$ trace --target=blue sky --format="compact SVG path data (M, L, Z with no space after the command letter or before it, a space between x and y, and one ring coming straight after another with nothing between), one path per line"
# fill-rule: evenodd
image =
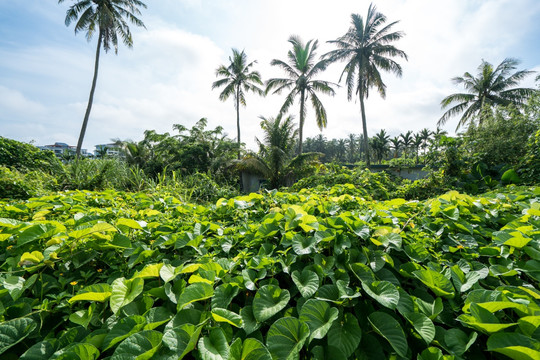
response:
M215 68L226 63L232 47L245 50L249 60L258 60L256 67L265 79L285 75L268 64L273 58L285 59L289 46L287 38L294 33L306 40L319 39L319 56L333 48L325 42L346 33L352 12L365 16L369 1L275 0L271 1L235 0L146 0L148 7L141 16L147 29L133 28L134 49L121 46L117 56L112 52L102 54L94 104L84 144L91 151L96 144L109 142L113 138L141 140L146 129L173 133L172 124L181 124L190 128L201 117L208 117L210 127L221 125L232 138L236 133L236 120L232 99L224 103L218 100L219 91L211 89ZM393 136L408 130L434 129L437 120L442 114L438 103L447 95L461 90L453 85L450 79L467 71L475 72L482 59L496 65L508 56L522 60L520 68L540 70L540 2L536 0L388 0L376 2L377 8L391 21L401 21L394 27L407 35L395 45L407 53L410 61L402 61L403 77L398 78L386 73L387 97L384 101L374 91L367 102L368 131L371 135L383 128ZM91 85L96 39L88 43L82 33L75 35L72 28L64 25L65 12L72 1L57 4L57 0L0 0L0 135L22 141L43 145L58 141L76 145ZM358 134L362 132L358 102L347 102L345 88L340 88L334 98L321 96L328 113L328 128L322 133L328 138L346 137L350 133ZM255 147L255 136L260 136L259 116L276 116L284 97L275 95L262 98L249 94L246 108L241 109L242 140L251 148ZM319 79L337 82L343 65L332 65ZM304 131L306 137L320 134L309 109ZM451 119L444 129L453 132L458 119ZM535 86L532 77L523 85ZM290 112L297 113L297 103Z

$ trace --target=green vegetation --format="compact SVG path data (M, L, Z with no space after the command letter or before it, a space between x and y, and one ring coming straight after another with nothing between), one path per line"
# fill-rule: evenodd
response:
M269 192L219 200L215 205L203 206L187 203L166 193L76 192L60 193L23 202L11 201L0 204L0 242L2 262L0 280L0 352L3 359L193 358L208 359L277 359L300 358L333 359L357 358L456 359L537 359L540 354L539 341L540 291L539 188L510 188L477 197L451 192L427 201L370 201L356 195L341 194L338 186L327 191L302 190L298 193Z

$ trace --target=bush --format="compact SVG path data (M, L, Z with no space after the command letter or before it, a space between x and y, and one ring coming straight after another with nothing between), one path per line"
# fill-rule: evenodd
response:
M61 167L61 163L52 151L44 151L32 145L5 138L0 136L0 166L4 166L16 169L22 171L37 170L52 173L60 167Z
M0 198L11 199L26 199L40 195L42 195L49 191L54 191L58 189L57 181L54 177L46 173L39 171L32 171L25 173L4 166L0 166Z

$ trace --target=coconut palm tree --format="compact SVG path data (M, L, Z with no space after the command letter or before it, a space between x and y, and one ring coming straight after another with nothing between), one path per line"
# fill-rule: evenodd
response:
M266 86L266 94L273 90L273 94L278 94L285 90L291 90L287 96L280 110L279 115L283 116L293 104L298 95L300 98L300 111L298 133L299 138L298 147L298 154L302 154L303 128L307 110L306 101L310 100L315 112L317 125L321 131L327 126L327 114L325 109L316 92L334 96L335 92L332 87L333 83L314 79L318 74L326 69L329 61L323 60L316 61L316 50L318 46L318 41L309 40L305 45L302 40L297 36L292 35L288 40L293 46L292 50L287 51L288 62L276 59L271 61L271 65L281 67L287 74L289 78L273 78L267 81Z
M421 132L414 134L412 145L413 148L415 152L415 160L416 158L415 164L417 165L419 162L419 152L421 145L422 147L423 139Z
M261 127L264 132L264 138L262 142L258 139L256 139L259 146L259 154L250 153L237 163L237 169L241 171L247 171L255 173L265 177L268 181L269 187L273 189L282 186L293 177L300 175L307 165L311 164L318 163L321 153L305 153L294 156L294 148L296 144L296 139L298 131L294 126L294 121L292 116L288 116L284 119L279 115L275 118L266 118L262 117Z
M457 85L462 85L468 93L458 93L450 95L441 101L441 108L445 109L452 105L454 105L446 111L438 121L436 126L441 126L445 124L449 118L462 113L461 119L459 120L456 130L468 123L473 123L476 117L479 125L483 122L482 110L486 107L492 108L498 105L506 106L512 104L519 107L537 90L530 88L516 88L519 82L534 71L523 70L512 73L520 62L512 58L507 58L500 63L495 69L492 65L483 59L479 67L476 77L467 72L461 77L456 77L451 80Z
M391 149L393 152L393 157L395 158L399 157L399 150L401 147L402 143L400 138L396 136L396 137L389 139Z
M117 55L118 49L118 42L119 38L128 48L132 48L133 44L132 35L128 26L128 21L137 26L145 27L143 23L137 16L141 15L139 8L146 8L146 6L142 1L136 0L77 0L67 11L65 21L66 26L70 26L71 22L76 21L75 30L76 34L81 31L86 32L86 37L89 42L97 30L98 35L93 78L87 107L78 141L76 151L77 158L79 158L92 106L97 79L99 65L100 51L102 47L106 53L113 47ZM66 0L59 0L58 2L62 3Z
M347 61L340 77L340 82L344 75L347 86L348 100L352 100L353 92L359 97L365 145L363 146L368 149L368 139L364 100L368 98L370 88L375 87L383 99L386 95L386 86L382 80L380 69L381 70L393 73L398 76L402 76L402 67L391 58L399 57L407 59L406 53L390 44L402 38L405 34L399 31L393 32L392 28L397 22L386 25L386 17L377 11L375 6L371 4L365 19L357 14L351 14L351 25L346 34L335 40L329 42L336 45L338 49L329 52L323 56L331 61ZM369 168L370 161L368 152L366 152L366 163Z
M424 128L419 133L422 139L422 141L421 148L422 148L424 152L424 157L426 154L426 150L429 144L430 138L431 140L431 135L433 134L429 129L425 128Z
M240 159L240 151L241 137L239 109L240 105L246 106L245 93L250 91L264 96L264 91L256 85L263 85L259 71L250 71L256 61L247 63L247 56L244 51L240 52L233 48L232 51L232 57L229 57L229 66L221 65L216 71L216 76L222 78L212 83L212 89L221 87L225 87L218 97L222 101L226 101L231 95L234 97L237 120L237 131L238 155L238 159Z
M384 156L388 153L389 149L388 145L389 141L389 137L384 129L380 129L382 130L374 136L371 140L371 146L379 164L381 163Z
M411 130L410 130L406 132L408 133L402 134L400 134L401 139L405 156L406 158L410 150L413 143L413 138L412 134L413 134Z

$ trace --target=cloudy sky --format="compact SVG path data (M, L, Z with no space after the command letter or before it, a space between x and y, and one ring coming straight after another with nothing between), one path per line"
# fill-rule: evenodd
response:
M219 102L219 91L211 89L217 66L227 63L232 48L244 49L250 60L257 60L256 68L264 79L283 76L282 71L268 64L274 58L286 60L289 36L295 34L306 40L319 39L319 56L333 48L326 42L344 34L349 26L352 12L365 16L369 1L327 0L145 0L148 7L141 15L147 29L133 27L134 49L121 46L117 55L112 51L102 55L95 97L84 146L92 151L95 144L108 142L113 138L141 140L146 129L172 133L173 123L190 127L202 117L208 118L210 128L221 125L233 139L236 135L236 118L233 101ZM387 16L389 22L400 21L393 29L405 32L405 37L394 45L408 53L408 62L401 60L404 75L400 78L386 73L384 80L388 88L385 101L374 92L366 102L369 135L384 129L393 136L408 130L433 129L442 112L438 103L447 95L462 90L452 85L451 78L467 71L475 73L482 59L496 65L509 56L521 59L520 69L540 70L540 0L385 0L376 3L378 10ZM41 145L60 142L76 145L90 89L97 36L88 44L83 33L75 35L72 26L66 27L64 21L66 11L73 1L67 0L60 4L55 0L0 0L0 136ZM321 97L329 115L328 126L322 133L329 139L361 133L359 102L347 101L345 88L340 88L335 97ZM242 139L250 149L255 147L255 136L260 136L260 116L275 116L285 96L273 95L263 98L249 93L246 108L241 108ZM315 123L313 110L308 110L304 134L309 137L320 133ZM318 78L337 82L343 65L337 62ZM452 133L458 121L452 118L444 128ZM532 78L523 85L534 86ZM292 109L294 114L298 111L297 103Z

